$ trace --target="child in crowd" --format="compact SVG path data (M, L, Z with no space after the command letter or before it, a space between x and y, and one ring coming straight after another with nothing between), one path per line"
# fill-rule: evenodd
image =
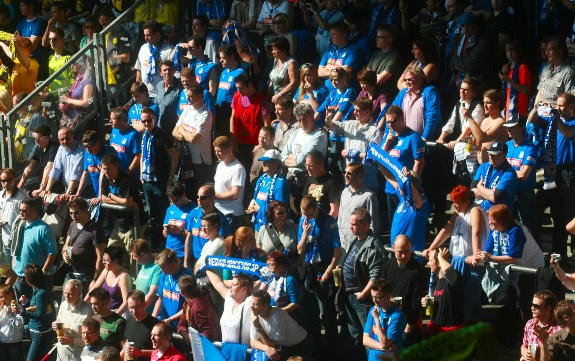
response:
M22 317L19 313L19 309L16 301L14 291L10 285L2 285L0 288L0 360L21 361L24 359L22 349L22 344L24 321Z

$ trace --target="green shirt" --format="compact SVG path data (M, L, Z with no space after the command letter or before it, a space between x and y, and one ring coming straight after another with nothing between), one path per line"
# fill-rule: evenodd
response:
M136 289L141 291L145 294L147 294L152 286L158 286L159 284L160 275L161 271L160 267L153 262L152 262L147 265L142 265L135 282ZM155 303L153 303L148 307L147 312L151 314L153 310Z
M100 327L100 335L103 340L109 345L119 350L121 350L120 342L125 338L126 320L120 316L115 313L113 313L106 317L102 317L102 321Z

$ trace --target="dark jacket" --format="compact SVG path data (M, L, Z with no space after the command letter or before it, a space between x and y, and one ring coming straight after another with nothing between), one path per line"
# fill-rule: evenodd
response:
M359 289L363 290L369 281L374 281L381 276L385 262L387 261L387 253L381 240L371 231L359 249L354 260L356 278ZM349 246L346 252L344 264L348 257L350 250L357 241L357 237Z

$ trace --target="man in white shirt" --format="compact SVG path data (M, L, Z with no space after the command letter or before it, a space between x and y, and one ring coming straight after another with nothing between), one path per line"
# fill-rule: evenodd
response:
M153 20L149 20L143 25L144 37L146 43L142 45L138 54L137 60L135 64L135 69L137 70L136 81L142 81L147 85L150 98L154 99L156 95L156 87L162 79L160 72L160 62L163 60L169 60L173 45L162 41L162 25Z
M0 194L0 224L2 244L2 248L0 251L5 261L8 265L12 264L11 250L12 234L12 225L14 221L19 214L19 206L21 201L29 197L27 194L16 186L17 185L14 169L6 168L0 172L0 183L3 189Z
M228 220L231 226L232 235L242 224L244 213L245 213L243 204L246 176L246 170L236 158L233 152L231 139L226 136L220 136L215 139L213 143L215 154L219 161L214 179L215 197L215 207L224 214Z

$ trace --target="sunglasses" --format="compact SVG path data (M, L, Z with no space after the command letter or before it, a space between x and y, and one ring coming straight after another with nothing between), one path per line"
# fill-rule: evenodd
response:
M141 120L141 123L145 124L153 122L153 120L151 119L147 119L149 120Z
M6 179L0 179L0 183L7 183L12 181L14 179L12 178L8 178Z
M197 199L201 200L205 200L211 197L208 196L203 195L205 196L203 196L199 195L198 194Z

